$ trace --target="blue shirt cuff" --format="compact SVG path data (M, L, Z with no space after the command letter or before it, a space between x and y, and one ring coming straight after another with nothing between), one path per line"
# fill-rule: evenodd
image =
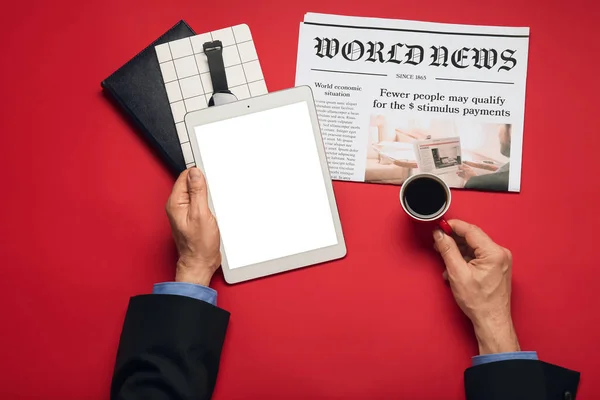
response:
M166 282L154 284L153 290L152 294L162 294L177 295L189 297L209 303L216 306L217 302L217 292L213 289L209 287L190 283L180 282Z
M513 360L517 359L534 360L538 360L537 352L533 351L522 351L520 352L510 352L493 354L481 355L472 357L472 366L476 366L488 363L500 361Z

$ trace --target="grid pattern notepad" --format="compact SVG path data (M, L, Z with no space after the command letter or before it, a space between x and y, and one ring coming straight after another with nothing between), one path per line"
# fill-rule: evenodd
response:
M235 26L226 28L174 41L156 46L155 48L162 75L186 165L190 167L195 165L195 161L186 129L184 119L186 113L206 108L212 95L212 85L207 58L203 50L203 43L217 40L221 40L223 47L223 59L228 83L230 91L240 100L268 93L249 27L245 24Z

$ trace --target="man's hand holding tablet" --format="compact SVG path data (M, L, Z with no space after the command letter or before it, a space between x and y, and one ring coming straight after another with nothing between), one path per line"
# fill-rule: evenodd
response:
M220 235L216 220L208 207L206 182L202 173L196 168L190 168L182 173L176 181L171 194L167 202L166 209L179 257L177 264L175 282L184 282L208 286L214 273L219 267L221 263L220 242Z

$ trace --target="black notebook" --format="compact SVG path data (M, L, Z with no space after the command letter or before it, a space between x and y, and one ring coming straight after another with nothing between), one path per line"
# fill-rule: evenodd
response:
M172 172L178 174L186 168L180 144L156 54L154 47L160 44L195 35L194 31L182 20L152 43L101 83L102 87L109 95L128 116L159 154Z

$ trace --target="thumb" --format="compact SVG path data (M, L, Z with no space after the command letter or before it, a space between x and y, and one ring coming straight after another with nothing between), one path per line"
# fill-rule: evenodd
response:
M207 195L207 187L205 178L201 171L195 167L189 169L187 180L187 187L190 198L190 215L191 219L197 218L209 211Z
M438 229L435 229L433 236L434 236L435 248L441 256L444 262L449 275L452 277L462 274L466 266L466 263L454 239Z

